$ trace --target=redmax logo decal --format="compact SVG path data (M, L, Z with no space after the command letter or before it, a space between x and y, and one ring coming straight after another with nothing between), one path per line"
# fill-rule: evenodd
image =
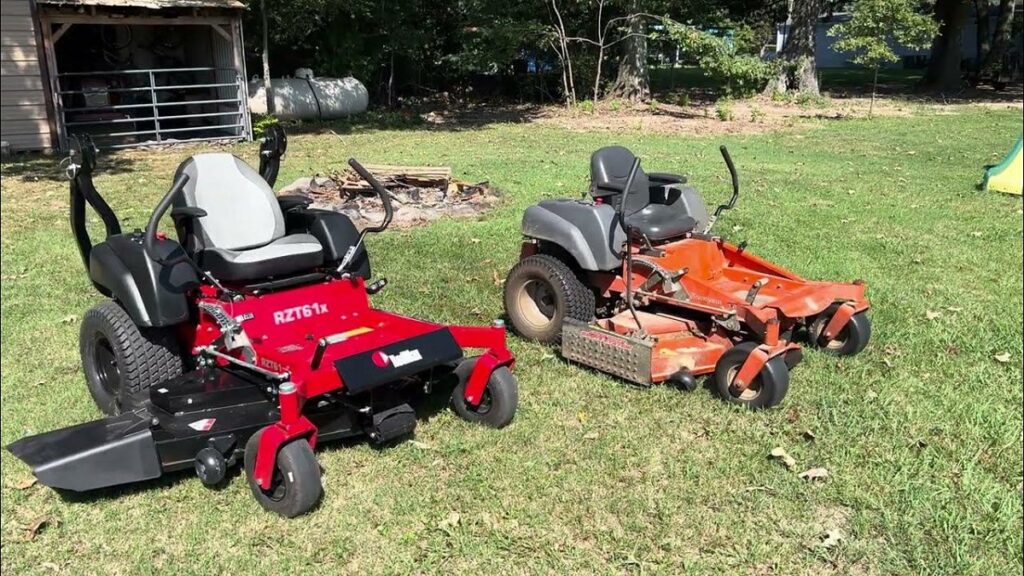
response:
M371 360L377 367L381 368L392 367L397 368L422 360L422 355L418 349L412 349L410 350L404 350L396 354L390 355L382 351L374 352L371 356Z

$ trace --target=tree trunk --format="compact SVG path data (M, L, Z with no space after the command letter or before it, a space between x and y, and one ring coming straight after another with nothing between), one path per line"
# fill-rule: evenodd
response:
M272 91L269 63L269 37L267 13L265 0L261 0L260 4L262 27L262 65L264 92L266 100L266 112L271 115L275 113L275 106Z
M815 57L815 39L818 17L822 8L821 0L791 0L787 22L788 30L785 42L779 54L780 66L778 76L768 84L765 93L795 91L819 94Z
M991 46L991 39L990 20L988 16L990 11L990 0L975 0L974 4L977 17L976 24L976 58L974 64L974 70L975 74L980 74L982 67L982 63L987 59Z
M924 86L943 91L958 90L962 83L961 71L962 52L961 47L963 28L969 12L969 3L965 0L937 0L935 7L935 15L939 23L939 33L933 41L928 65L923 82Z
M1012 42L1013 26L1013 16L1015 8L1015 0L1001 0L997 17L994 36L989 50L981 63L980 72L990 76L998 77L1002 59L1009 51Z
M629 19L628 36L623 42L624 52L619 64L617 78L611 92L617 97L634 102L647 100L650 96L649 73L647 63L647 40L646 33L647 27L645 17L635 14ZM631 9L635 13L639 10L638 2L634 0L631 4Z

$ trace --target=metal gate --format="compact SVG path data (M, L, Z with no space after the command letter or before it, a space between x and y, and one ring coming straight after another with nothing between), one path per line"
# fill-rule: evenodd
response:
M107 148L120 148L164 143L240 139L249 137L246 110L244 80L234 68L190 67L61 73L57 75L56 107L62 144L66 148L66 137L72 134L87 133L100 145Z

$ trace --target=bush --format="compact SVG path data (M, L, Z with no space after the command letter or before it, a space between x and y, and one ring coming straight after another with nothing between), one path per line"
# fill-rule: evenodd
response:
M267 127L274 124L279 123L279 121L273 114L259 115L254 114L252 117L252 129L254 138L262 138Z
M734 120L733 104L731 99L727 98L723 98L716 103L715 110L715 114L720 121L726 122Z
M671 38L675 40L684 52L696 58L698 64L705 74L721 82L725 87L727 94L739 96L748 96L761 90L775 74L777 63L763 61L758 55L740 53L735 43L729 41L693 27L665 19L664 22Z
M765 113L759 108L755 106L750 108L750 121L753 123L761 123L765 117Z
M577 109L581 112L588 114L593 114L596 108L595 104L592 100L584 100L577 103Z

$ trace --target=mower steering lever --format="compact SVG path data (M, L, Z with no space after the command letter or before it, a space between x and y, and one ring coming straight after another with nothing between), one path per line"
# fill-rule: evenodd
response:
M157 205L145 229L144 246L144 250L147 256L156 263L167 264L163 259L158 256L155 246L156 235L160 220L171 206L176 196L182 191L184 187L190 179L189 175L185 173L181 173L176 179L169 190Z

